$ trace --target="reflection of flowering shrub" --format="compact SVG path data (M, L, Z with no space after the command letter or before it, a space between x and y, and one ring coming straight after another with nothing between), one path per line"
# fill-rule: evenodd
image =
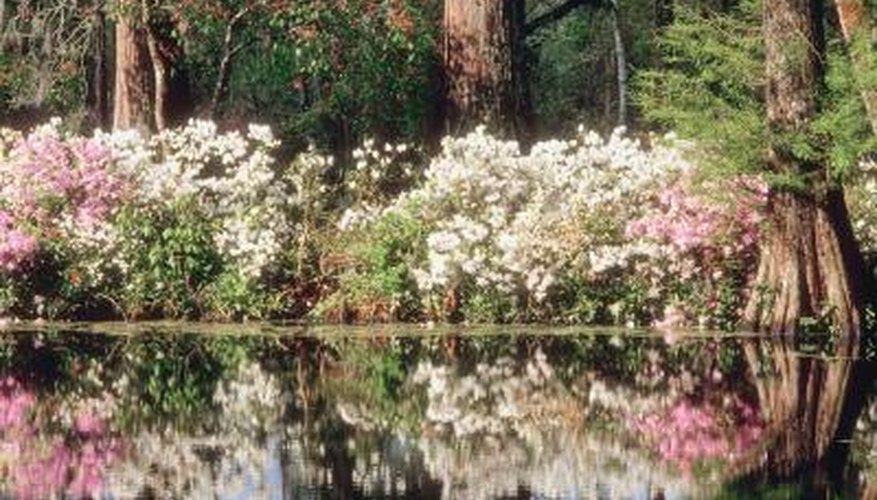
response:
M726 460L730 463L738 462L760 442L764 428L756 408L735 398L727 401L723 408L710 405L695 405L686 400L681 400L671 407L662 412L634 418L630 426L649 444L654 448L662 459L674 465L683 471L690 472L695 465L710 460Z
M99 498L105 493L105 472L120 457L121 445L118 440L106 435L106 424L103 418L94 412L100 409L87 402L74 406L74 413L66 416L73 424L66 429L69 439L62 434L43 434L40 427L46 423L35 420L37 401L36 395L24 388L13 378L5 378L0 383L0 469L0 482L5 483L16 498L48 498L60 494L74 498Z

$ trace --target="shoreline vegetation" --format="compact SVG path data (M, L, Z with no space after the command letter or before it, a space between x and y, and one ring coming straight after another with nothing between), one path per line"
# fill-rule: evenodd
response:
M80 321L181 319L209 321L286 320L329 324L414 323L597 325L735 330L751 290L768 187L756 174L717 178L705 176L699 164L707 157L692 143L669 136L634 139L621 128L605 138L582 129L568 139L537 142L525 153L515 141L498 139L482 128L462 137L444 139L441 151L430 159L408 144L377 144L370 139L352 153L355 163L339 185L325 182L335 171L334 159L309 149L280 166L272 155L279 145L269 128L251 125L247 133L221 132L213 122L197 121L146 139L137 132L97 133L90 138L68 133L57 119L25 135L5 130L0 151L0 194L0 310L6 318ZM874 217L868 204L853 213L855 227L867 235ZM828 318L816 318L804 326L824 328ZM867 197L875 184L863 183L861 196Z

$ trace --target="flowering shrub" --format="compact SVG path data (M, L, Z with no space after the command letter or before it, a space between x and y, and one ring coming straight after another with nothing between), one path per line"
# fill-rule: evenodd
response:
M520 318L567 316L551 308L566 295L573 304L595 287L620 290L622 296L602 297L604 309L616 301L634 301L641 310L652 296L668 302L677 277L689 280L719 270L723 259L733 258L750 263L757 237L759 194L746 195L721 203L697 194L692 148L671 138L655 139L649 148L618 130L606 139L581 131L573 140L536 143L526 155L515 142L500 141L479 129L466 137L445 139L441 154L429 164L421 184L382 207L363 205L343 214L341 227L348 230L399 214L421 218L426 256L409 269L425 299L436 310L436 298L443 298L443 308L485 311L489 319L510 318L509 305L523 314ZM648 314L630 314L627 319L661 316L661 309ZM734 183L761 189L757 181L746 179ZM578 289L570 295L569 286Z
M234 296L209 285L219 274L238 274L240 278L221 281L256 290L268 268L280 258L289 235L286 182L275 171L271 150L278 145L267 128L251 125L246 135L235 132L222 133L210 122L192 122L184 128L164 132L148 140L133 132L97 133L91 138L65 136L60 132L57 120L23 136L3 132L0 150L0 280L21 282L17 310L24 314L74 314L75 308L107 308L107 303L124 315L192 316L206 313L200 306L212 291L217 310L237 312L240 308L217 302Z
M0 256L0 264L8 271L13 271L35 255L38 246L37 240L66 240L77 241L92 233L111 216L114 209L125 199L128 189L128 180L125 175L111 168L111 150L99 141L91 139L61 137L56 121L38 129L25 138L18 138L0 161Z

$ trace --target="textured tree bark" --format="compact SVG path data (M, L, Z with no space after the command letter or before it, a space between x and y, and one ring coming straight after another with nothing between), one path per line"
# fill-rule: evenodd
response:
M748 339L743 341L743 348L752 380L757 389L759 404L770 442L764 454L760 454L750 468L765 470L772 476L790 476L805 466L811 466L824 458L838 435L846 412L858 410L850 397L851 382L854 378L853 358L859 354L859 344L855 341L842 341L831 359L803 355L796 351L789 338L772 341Z
M479 123L486 123L492 128L505 133L516 133L522 127L515 119L529 115L529 104L521 90L526 83L523 79L522 68L517 54L524 26L524 6L521 0L446 0L444 11L444 35L443 54L446 89L446 125L449 133L457 133Z
M136 129L147 135L150 130L150 119L149 62L144 45L143 34L133 26L128 16L121 14L116 21L115 62L114 89L113 124L114 130Z
M877 135L877 82L877 57L873 44L875 34L871 24L866 5L863 0L835 0L840 25L845 39L850 48L850 52L859 87L873 132Z
M767 211L768 227L762 243L761 259L753 291L744 315L746 326L750 329L778 334L794 334L802 318L829 315L839 334L859 335L863 290L862 278L863 262L853 235L841 188L832 184L823 165L815 165L798 159L786 148L772 145L767 161L773 173L792 176L806 183L806 189L796 191L773 189L769 195ZM817 95L822 79L823 34L821 30L822 12L820 0L773 0L764 3L764 32L767 70L766 101L769 126L780 137L805 134L817 110Z

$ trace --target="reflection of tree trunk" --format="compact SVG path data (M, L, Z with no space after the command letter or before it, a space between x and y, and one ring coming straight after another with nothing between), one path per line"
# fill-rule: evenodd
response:
M812 465L823 459L835 439L842 421L843 412L849 410L848 393L854 364L852 360L858 353L858 343L849 342L841 343L836 352L837 359L827 359L804 355L795 351L789 339L770 341L750 339L743 341L743 348L758 394L762 415L766 422L770 441L762 463L755 464L755 468L762 468L772 475L785 476L791 475L804 466Z

